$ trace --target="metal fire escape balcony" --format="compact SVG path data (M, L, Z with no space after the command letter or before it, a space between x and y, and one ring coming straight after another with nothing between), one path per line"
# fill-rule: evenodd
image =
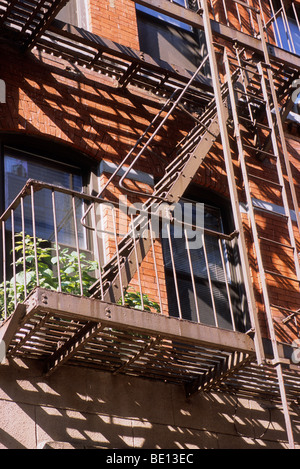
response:
M7 355L9 359L16 357L24 357L43 360L47 377L64 364L87 367L111 373L142 377L185 386L186 394L190 396L197 392L220 391L233 393L239 396L271 400L276 403L280 403L280 394L275 371L273 365L261 367L256 365L254 343L248 335L193 323L154 313L140 311L88 298L84 298L38 288L32 292L24 303L18 306L13 316L4 323L0 329L1 338L7 345ZM298 404L300 396L300 377L295 368L286 367L284 374L289 402ZM289 363L288 355L282 347L282 362Z
M0 5L0 27L1 35L10 39L14 39L24 50L31 48L34 44L47 28L60 11L66 4L68 0L25 0L1 0Z
M47 195L53 204L53 223L54 243L49 248L55 257L52 279L58 276L57 265L62 262L61 251L56 244L61 224L56 225L58 207L54 200L64 197L64 205L70 209L63 218L64 224L76 223L83 203L101 204L107 201L58 187L30 180L23 190L0 219L2 236L4 281L4 298L0 296L0 306L13 313L2 322L0 328L0 339L5 345L7 359L25 357L43 361L45 377L64 365L88 367L107 372L147 378L183 386L188 397L198 392L219 391L235 393L240 396L255 397L280 403L280 394L273 361L273 356L267 340L264 347L269 364L264 367L257 365L255 347L251 331L245 333L170 316L164 309L159 312L136 309L120 302L111 302L89 296L87 291L83 292L82 283L84 265L79 266L76 261L86 250L80 249L76 230L73 257L78 270L77 283L73 288L74 294L64 290L63 282L58 282L58 291L43 287L43 273L45 267L39 265L39 246L34 241L40 228L35 213L38 194L42 191L42 201ZM300 399L300 377L295 366L291 366L292 347L280 346L280 359L285 366L285 379L289 401L293 403ZM27 217L21 224L34 234L31 245L27 245L28 235L14 233L21 206L26 207ZM213 233L229 245L237 234L230 236ZM15 242L17 234L20 238L19 244ZM9 254L9 245L14 247ZM160 282L157 276L157 289Z

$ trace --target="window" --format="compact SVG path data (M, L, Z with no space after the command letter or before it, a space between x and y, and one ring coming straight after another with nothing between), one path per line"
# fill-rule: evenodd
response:
M205 205L204 214L204 222L205 232L203 245L197 249L188 250L185 236L178 237L174 235L174 228L171 227L171 234L169 238L162 236L162 241L169 308L170 315L212 326L244 332L249 328L249 321L239 264L237 249L232 242L223 238L224 231L224 210L214 206Z
M190 26L184 23L150 9L136 4L138 24L138 28L140 44L140 49L152 57L157 58L172 64L180 66L188 70L194 71L206 54L206 49L204 35L200 30L195 30ZM184 6L184 0L178 0L176 3Z
M274 18L274 28L277 45L282 48L293 53L300 54L300 23L299 8L293 1L293 5L288 8L283 6L281 0L279 1L273 1L272 7L272 11Z
M80 167L64 164L46 157L18 150L8 146L3 147L3 196L4 200L2 204L5 210L11 204L29 179L33 179L42 182L81 192L83 187L83 182ZM66 246L75 246L75 224L72 205L72 200L70 196L60 192L55 193L55 202L53 206L52 191L48 189L42 189L34 193L34 202L35 222L37 236L54 243L55 237L53 211L54 205L57 225L58 242ZM29 196L24 198L24 217L21 206L15 211L14 220L14 233L22 232L24 227L27 235L33 235L32 204ZM79 243L81 248L85 249L86 243L82 226L79 222L83 212L82 202L77 200L76 213ZM11 219L6 224L6 230L11 231Z

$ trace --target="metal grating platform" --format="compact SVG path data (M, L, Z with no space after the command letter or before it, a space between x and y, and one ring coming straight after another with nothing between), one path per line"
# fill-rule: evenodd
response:
M69 0L0 0L0 27L1 35L14 36L22 47L26 49L31 47L42 34L58 13L66 4Z
M36 288L24 304L18 306L13 316L4 323L0 329L0 336L7 345L7 357L24 357L43 360L45 365L45 375L49 375L65 364L92 368L117 374L121 373L185 386L188 396L196 392L218 390L250 397L264 398L280 402L280 395L274 367L270 366L258 367L255 362L255 353L252 339L247 335L197 324L165 316L155 313L144 312L106 303L99 300L72 296ZM294 402L300 398L300 373L287 368L285 374L287 393L290 400Z

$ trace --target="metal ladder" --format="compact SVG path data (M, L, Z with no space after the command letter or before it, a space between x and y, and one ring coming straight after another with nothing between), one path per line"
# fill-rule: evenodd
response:
M282 125L282 115L279 108L272 68L269 57L259 12L256 11L264 53L264 60L257 63L238 63L234 60L234 66L240 70L243 91L237 90L231 78L231 59L224 48L224 61L228 83L233 123L245 193L248 210L248 214L258 267L267 321L274 357L273 364L276 370L290 448L295 447L291 420L284 381L283 364L280 359L277 339L272 310L274 306L271 301L269 278L274 276L296 283L298 292L300 284L300 267L290 207L284 174L286 171L294 211L299 229L300 223L299 210ZM261 183L270 185L280 191L284 213L279 215L281 220L286 226L289 237L289 243L283 244L281 240L269 239L261 236L257 222L257 213L261 213L261 207L255 206L251 189L251 178L260 179ZM281 273L272 271L266 267L266 262L261 247L263 243L290 250L293 254L294 273L292 277L286 276ZM260 178L250 173L247 163L247 156L248 152L275 160L278 180L276 181ZM252 145L245 137L248 133L246 128L249 122L253 129L261 127L265 132L269 132L269 137L263 149L259 146L257 138L253 138ZM238 108L241 94L245 98L244 107L248 116L242 116ZM244 77L249 76L253 78L249 81ZM251 86L257 88L254 94ZM259 122L256 118L255 114L259 116Z

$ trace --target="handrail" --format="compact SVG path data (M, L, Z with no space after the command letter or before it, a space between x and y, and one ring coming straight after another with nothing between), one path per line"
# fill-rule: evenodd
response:
M94 196L60 186L32 179L29 179L13 201L3 213L0 217L0 224L8 220L12 211L16 209L21 203L21 199L27 196L31 196L31 187L36 192L45 189L61 193L84 200L84 201L88 202L111 205L118 209L126 211L128 210L129 206L120 201L118 202ZM176 224L181 225L186 228L203 231L205 234L219 238L227 241L231 241L239 235L237 231L227 234L209 229L177 219L173 216L169 217L165 217L161 211L158 215L155 213L151 214L150 209L144 208L136 208L136 215L142 215L146 217L150 215L154 217L158 217L162 220L168 221L171 225Z

